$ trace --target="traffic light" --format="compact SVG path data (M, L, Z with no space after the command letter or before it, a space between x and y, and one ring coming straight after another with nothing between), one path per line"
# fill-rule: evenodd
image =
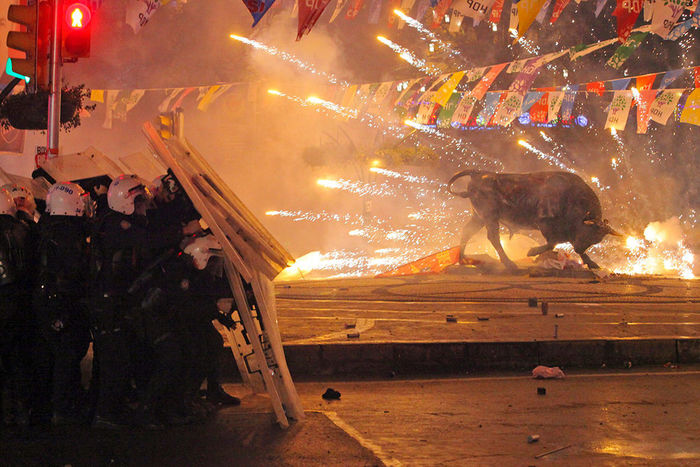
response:
M31 5L10 5L8 12L8 21L20 24L20 31L10 31L7 36L6 43L9 48L24 52L25 58L8 58L6 65L6 71L9 75L23 79L27 84L28 89L33 91L48 88L50 35L51 23L51 6L48 1L37 1Z
M172 112L168 112L164 113L159 113L159 132L160 136L164 139L170 139L175 134L174 123L174 116Z
M80 58L89 57L90 53L91 27L92 12L86 1L82 1L68 0L63 4L67 5L64 9L64 19L62 39L62 56L64 60L70 61L74 61Z

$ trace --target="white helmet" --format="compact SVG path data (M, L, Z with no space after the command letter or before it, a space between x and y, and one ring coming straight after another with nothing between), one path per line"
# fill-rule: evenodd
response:
M25 186L14 183L5 185L1 187L9 191L18 209L22 209L33 215L36 209L36 203L32 192Z
M70 182L60 182L55 184L48 190L46 198L46 210L49 215L82 216L89 212L90 200L90 196L78 184Z
M222 247L213 235L209 234L209 235L198 237L191 243L184 248L184 253L192 257L193 263L196 269L201 270L206 268L210 258L213 256L222 256Z
M12 197L9 191L4 188L0 188L0 214L10 215L14 217L16 214L16 206Z
M113 210L125 214L130 215L134 213L134 202L138 196L144 196L147 200L152 198L150 192L146 187L143 180L135 175L124 174L126 175L121 175L111 182L108 190L107 197L109 207Z

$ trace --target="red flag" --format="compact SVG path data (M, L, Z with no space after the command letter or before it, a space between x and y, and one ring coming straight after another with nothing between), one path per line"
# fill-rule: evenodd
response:
M489 21L497 25L500 21L501 16L504 4L504 0L495 0L491 10Z
M498 111L502 104L506 99L508 93L503 91L500 95L499 100L492 115L491 116L487 125L487 126L491 126L495 125L494 118L498 112Z
M648 75L642 76L636 78L636 87L639 91L651 89L656 77L656 74L652 74Z
M313 27L331 0L306 0L304 1L299 1L298 4L299 11L298 18L298 30L297 41L299 41L304 34L308 34Z
M694 74L695 88L699 88L700 86L700 67L695 67L694 70Z
M617 27L619 40L623 43L627 40L638 17L642 10L644 0L616 0L617 4L616 8L612 14L617 17Z
M589 92L594 92L598 94L600 96L602 96L605 90L605 85L603 81L600 81L596 82L591 82L586 84L586 91Z
M556 2L551 16L550 21L551 24L555 23L563 11L565 7L569 4L570 0L556 0Z
M442 24L444 17L452 3L453 0L441 0L434 9L433 12L433 22L430 28L435 29Z
M650 90L641 90L637 107L637 133L642 134L647 133L648 124L650 117L650 108L657 94L657 90Z
M346 19L351 20L351 19L355 19L362 7L363 6L364 0L354 0L350 5L347 10L346 13Z
M529 111L532 122L547 123L548 119L548 104L549 92L545 92L539 100L534 104L532 106Z

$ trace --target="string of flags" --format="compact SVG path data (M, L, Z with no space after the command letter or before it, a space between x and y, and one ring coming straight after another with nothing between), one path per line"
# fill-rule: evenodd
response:
M421 21L427 18L432 30L440 27L444 22L449 23L448 31L452 33L459 31L466 17L472 18L474 26L486 21L497 27L503 16L507 17L508 29L517 33L515 40L523 36L534 22L544 23L549 15L549 24L555 24L571 0L512 0L508 15L502 15L506 6L504 0L337 0L331 14L326 15L330 24L342 17L346 20L356 20L362 10L366 10L367 21L371 24L379 24L384 13L387 27L401 29L406 23L393 14L394 8ZM616 17L618 40L623 43L629 39L633 26L641 14L648 24L650 32L668 40L677 40L692 27L700 28L700 11L697 7L699 0L615 0L615 7L612 14ZM297 40L308 34L332 1L330 0L272 0L242 0L253 19L252 27L256 26L267 12L275 5L279 8L287 8L292 16L298 18ZM128 0L126 11L126 21L136 33L149 22L158 9L168 4L176 6L183 4L188 0ZM596 0L594 13L597 18L607 4L609 0ZM681 23L677 23L685 11L693 16ZM90 0L99 5L103 0ZM584 0L576 0L577 5Z

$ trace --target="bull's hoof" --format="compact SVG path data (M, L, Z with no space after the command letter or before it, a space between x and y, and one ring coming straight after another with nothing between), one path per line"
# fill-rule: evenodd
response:
M519 270L518 266L514 263L511 261L507 261L509 262L503 262L504 265L508 271L510 271L514 272Z

